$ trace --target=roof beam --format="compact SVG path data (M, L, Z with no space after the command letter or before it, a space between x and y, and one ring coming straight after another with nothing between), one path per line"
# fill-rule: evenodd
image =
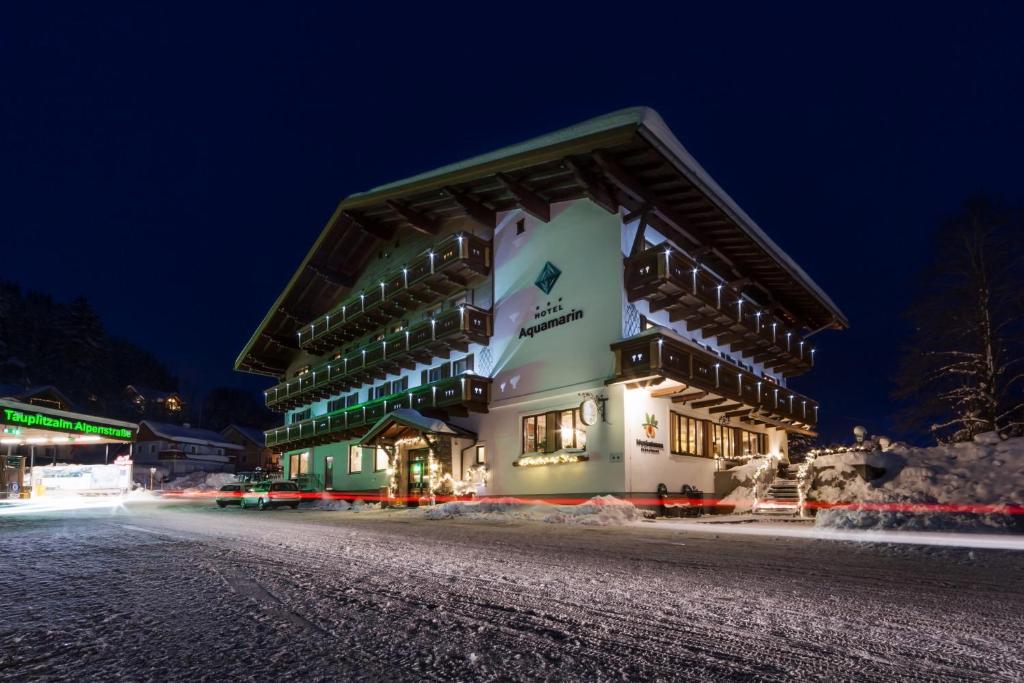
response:
M294 350L301 350L296 340L285 335L278 335L262 331L260 336L270 342L282 347Z
M709 413L713 414L722 413L726 413L742 407L742 403L726 403L728 404L720 405L709 408Z
M421 212L412 209L404 205L392 200L386 200L386 205L399 214L402 218L408 222L413 229L430 236L436 236L440 231L440 226L438 222Z
M731 419L737 417L745 416L750 414L752 408L745 408L740 410L730 411L725 413L725 417Z
M522 210L545 223L550 222L550 204L538 194L504 173L498 172L495 178L511 193Z
M342 211L341 215L360 227L366 233L381 240L387 241L393 238L395 233L395 228L381 225L372 220L358 216L348 211Z
M718 405L725 402L728 399L720 397L720 398L709 399L704 401L698 401L693 403L691 407L697 409L709 407Z
M642 183L630 173L623 168L605 151L598 151L594 153L594 158L610 180L626 194L631 196L641 203L651 206L659 216L695 244L701 244L689 221L671 210L659 205L659 201L653 194L643 187Z
M585 194L591 201L612 214L618 214L618 203L613 196L596 177L592 174L577 160L572 157L566 157L562 162L571 172L577 183L581 185Z
M494 229L497 223L496 215L496 211L490 208L467 193L461 192L450 186L442 187L442 193L456 202L471 218L485 226Z
M339 287L351 289L354 286L356 278L351 275L338 273L315 266L311 263L307 263L306 267L309 271L329 284Z
M663 397L681 393L687 389L687 385L683 384L681 385L651 390L650 393L650 397Z
M672 403L684 403L702 398L708 395L708 391L700 391L692 393L673 396L672 399Z

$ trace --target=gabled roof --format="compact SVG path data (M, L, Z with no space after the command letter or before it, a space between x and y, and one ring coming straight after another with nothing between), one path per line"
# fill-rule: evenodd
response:
M4 384L0 386L0 397L8 398L25 401L45 394L49 394L62 402L69 407L74 406L73 402L54 385L40 385L27 387L14 384Z
M846 328L849 321L819 286L737 205L684 148L653 109L638 107L619 111L454 164L348 196L340 204L299 267L236 360L235 369L281 377L297 348L296 331L340 302L350 292L376 245L404 229L430 233L449 220L466 218L493 226L494 213L519 208L542 216L551 203L587 197L610 212L647 213L649 223L685 249L702 250L704 260L726 279L750 278L796 326Z
M403 408L395 410L381 417L359 441L359 445L377 445L381 443L394 443L395 440L413 435L419 436L424 434L437 435L476 437L472 432L435 418L426 417L416 410Z
M232 431L238 434L245 439L260 447L266 447L265 433L259 429L251 427L232 424L223 429L221 433L225 435Z
M226 440L221 433L210 430L188 427L181 425L144 420L139 423L139 432L138 441L150 440L146 437L152 435L159 439L181 443L212 446L233 450L242 450L243 446Z

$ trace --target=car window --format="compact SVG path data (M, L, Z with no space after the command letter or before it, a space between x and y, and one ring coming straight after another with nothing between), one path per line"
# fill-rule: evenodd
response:
M292 491L297 490L297 486L293 483L276 483L272 485L272 490L279 491Z
M226 492L233 491L237 491L239 490L239 486L235 485L225 485L219 490Z

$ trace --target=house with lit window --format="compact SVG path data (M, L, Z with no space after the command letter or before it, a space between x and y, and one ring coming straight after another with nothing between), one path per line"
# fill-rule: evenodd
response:
M786 457L789 434L813 434L819 418L819 404L791 385L814 367L816 333L849 325L837 306L706 173L653 110L638 107L613 113L526 142L347 197L341 203L238 357L235 369L273 377L266 404L284 415L283 425L266 433L268 447L282 450L285 476L302 480L308 488L405 500L440 494L651 497L662 483L672 492L686 484L710 492L719 463L767 453Z

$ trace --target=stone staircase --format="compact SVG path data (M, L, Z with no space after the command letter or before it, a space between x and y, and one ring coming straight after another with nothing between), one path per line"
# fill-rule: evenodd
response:
M788 469L785 474L781 474L774 479L766 493L755 505L752 511L755 515L782 517L796 517L800 514L798 483L795 478L795 473Z

